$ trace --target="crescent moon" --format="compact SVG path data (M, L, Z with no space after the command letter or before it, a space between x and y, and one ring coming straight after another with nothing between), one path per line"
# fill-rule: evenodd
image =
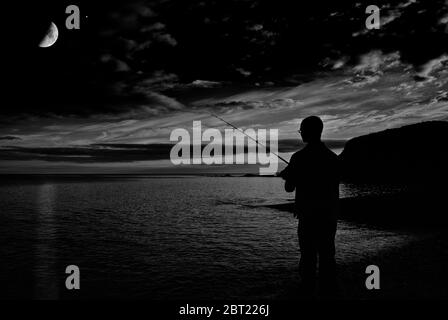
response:
M58 30L56 26L52 21L51 24L47 31L46 35L44 37L39 44L39 47L49 47L51 46L57 41L58 37Z

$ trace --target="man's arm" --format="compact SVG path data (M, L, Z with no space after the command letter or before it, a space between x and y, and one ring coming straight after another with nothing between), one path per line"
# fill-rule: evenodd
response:
M284 187L286 192L293 192L295 189L294 177L295 165L295 156L291 157L290 163L288 165L279 175L281 177L285 180L285 185Z
M285 191L288 192L293 192L295 190L295 186L292 182L291 180L287 179L285 182Z

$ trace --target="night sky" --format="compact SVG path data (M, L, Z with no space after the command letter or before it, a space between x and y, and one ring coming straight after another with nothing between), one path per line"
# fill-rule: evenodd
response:
M204 127L225 128L224 124L206 113L215 112L241 128L278 128L281 139L296 139L299 121L309 115L319 115L325 122L324 139L343 140L371 132L429 120L448 120L448 0L364 1L196 1L180 0L131 1L41 1L2 10L14 21L4 61L2 102L0 112L0 172L127 172L132 168L142 172L170 165L165 156L171 131L177 127L191 130L192 120L202 120ZM81 14L81 30L67 30L65 7L70 4L78 4ZM381 26L379 30L367 30L365 8L372 3L381 8ZM59 28L59 40L51 47L41 49L38 45L52 20Z

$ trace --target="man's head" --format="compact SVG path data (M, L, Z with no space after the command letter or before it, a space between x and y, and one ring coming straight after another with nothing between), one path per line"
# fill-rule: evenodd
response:
M319 117L315 116L310 116L301 121L299 133L300 132L301 134L303 141L307 143L312 142L316 142L320 141L322 132L323 130L323 123L321 119Z

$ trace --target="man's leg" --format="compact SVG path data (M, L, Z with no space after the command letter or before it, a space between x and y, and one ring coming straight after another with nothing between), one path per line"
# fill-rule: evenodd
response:
M314 291L316 279L317 251L317 245L315 239L315 234L313 234L312 226L303 221L300 221L298 227L298 234L301 257L300 256L299 271L300 275L302 279L302 285L304 290L311 293Z
M335 237L337 225L336 221L325 221L322 225L319 234L318 246L319 256L319 287L323 292L332 293L336 290L336 272L335 249Z

